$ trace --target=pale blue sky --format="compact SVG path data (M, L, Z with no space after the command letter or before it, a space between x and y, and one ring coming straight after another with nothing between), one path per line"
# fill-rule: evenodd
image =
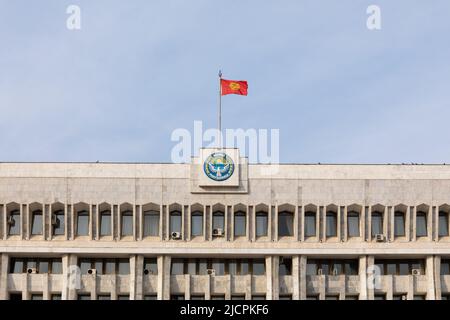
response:
M450 163L450 135L449 131L450 103L450 1L388 0L337 0L225 1L197 0L133 0L127 1L105 0L68 1L58 0L0 0L0 161L93 161L168 162L174 142L170 141L171 132L177 128L193 129L193 120L204 120L204 127L214 127L216 123L217 93L217 69L222 68L226 78L248 80L249 97L226 96L223 101L224 128L280 128L280 162L313 163L399 163L403 162ZM369 31L366 27L366 7L371 4L380 5L382 12L382 31ZM78 4L82 11L82 31L66 30L66 9L69 4Z

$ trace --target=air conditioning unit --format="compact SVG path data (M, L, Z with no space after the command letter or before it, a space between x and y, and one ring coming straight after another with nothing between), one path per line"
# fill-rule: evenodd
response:
M179 232L172 232L171 235L171 239L176 240L182 239L181 238L181 233Z
M402 295L401 298L401 300L407 300L407 295Z
M420 269L412 269L412 275L421 275L421 273Z
M215 229L213 229L213 231L212 235L215 236L219 237L224 236L224 233L223 229L219 228Z
M27 268L27 273L30 274L36 274L37 273L37 269L35 268Z
M210 275L215 276L215 269L207 269L207 274Z
M386 238L384 234L376 234L375 236L376 242L385 242L386 240Z
M322 269L318 269L317 271L317 275L322 275L323 274L323 270Z
M8 225L13 226L15 225L15 221L12 215L10 215L9 217L8 215L7 223Z
M90 269L86 272L90 275L96 275L97 274L97 270L95 269Z
M148 275L151 274L149 275L153 274L153 271L146 269L144 269L144 274L146 275Z
M51 223L53 226L57 226L58 224L58 220L56 215L54 214L52 214L51 219Z

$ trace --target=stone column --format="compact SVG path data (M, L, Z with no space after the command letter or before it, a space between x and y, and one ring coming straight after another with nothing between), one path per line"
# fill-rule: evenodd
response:
M373 255L368 258L367 256L360 256L359 259L359 270L360 288L359 299L362 300L371 300L375 297L373 295L375 290L371 289L368 290L367 285L367 268L369 265L373 265L374 261Z
M266 298L268 300L273 300L273 284L272 279L273 275L273 270L272 265L273 267L272 260L272 256L267 256L266 258L265 256L266 276L266 288L267 286L266 293L267 291Z
M9 264L9 257L7 254L3 253L0 257L0 300L7 300L9 295L8 294L8 289L7 285Z
M135 267L135 300L143 300L144 296L143 290L144 292L143 284L144 284L143 280L144 274L143 275L144 265L144 257L141 255L137 255L135 259L136 260Z
M434 257L432 256L427 256L426 259L425 273L427 278L427 290L426 299L429 300L434 300L436 299L435 288L435 276L434 269L435 271L434 264Z
M292 259L292 278L293 282L292 284L293 292L292 299L295 300L299 300L300 298L300 257L298 256L293 256Z
M440 300L441 300L442 296L441 285L441 278L440 271L441 261L441 257L439 256L434 256L434 266L433 270L434 274L435 292L435 299Z
M137 263L137 259L136 255L132 255L129 261L130 265L129 284L129 299L132 300L136 300L136 290L137 274L136 276L137 271L136 269Z
M299 279L300 283L299 285L299 289L300 297L299 295L300 300L306 300L307 294L306 270L307 262L307 256L303 255L301 255L299 261L299 272L300 274Z

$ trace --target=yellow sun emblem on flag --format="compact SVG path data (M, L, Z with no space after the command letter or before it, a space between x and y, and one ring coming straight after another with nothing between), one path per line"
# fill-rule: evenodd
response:
M240 88L240 84L235 82L231 82L229 85L229 86L231 89L232 90L239 90Z

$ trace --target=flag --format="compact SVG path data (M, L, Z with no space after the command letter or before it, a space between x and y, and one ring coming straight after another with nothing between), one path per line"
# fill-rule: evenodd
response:
M247 81L240 81L230 80L220 79L221 83L221 95L235 94L248 96L247 95L248 89L248 86Z

